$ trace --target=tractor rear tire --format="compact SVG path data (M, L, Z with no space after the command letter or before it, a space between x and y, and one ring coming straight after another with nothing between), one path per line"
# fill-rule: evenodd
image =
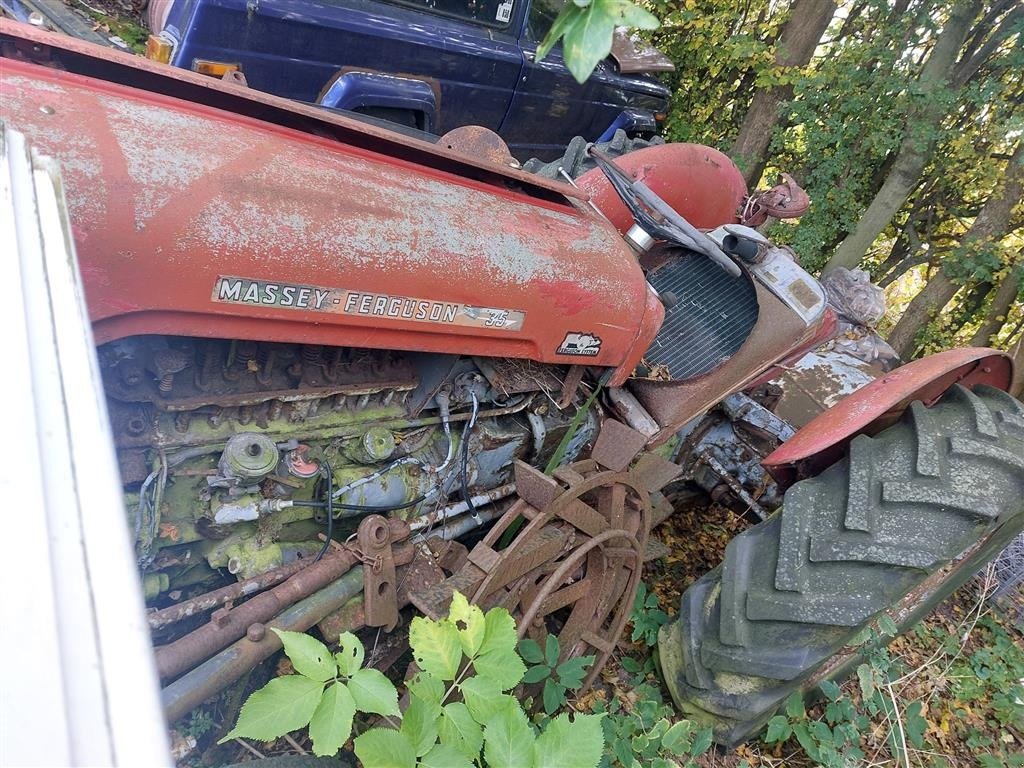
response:
M915 401L900 421L872 437L862 435L852 440L848 456L816 477L798 482L786 492L780 512L742 533L727 545L724 562L690 587L682 597L678 621L662 628L658 652L666 682L679 708L691 718L713 726L717 742L731 747L755 735L794 690L809 694L823 681L848 676L866 649L861 630L884 611L903 632L996 556L1024 527L1024 405L1005 393L982 385L971 391L955 385L932 408Z

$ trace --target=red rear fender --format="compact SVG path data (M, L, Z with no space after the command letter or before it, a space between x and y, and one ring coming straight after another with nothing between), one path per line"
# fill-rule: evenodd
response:
M972 387L981 383L1007 391L1012 379L1012 360L1005 353L985 348L960 348L946 351L909 363L872 382L814 418L762 462L784 488L802 477L813 476L839 459L852 438L860 434L873 434L898 420L912 401L919 400L929 406L954 384Z

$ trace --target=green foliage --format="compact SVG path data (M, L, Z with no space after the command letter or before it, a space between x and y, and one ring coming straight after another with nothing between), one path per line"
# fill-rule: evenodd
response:
M559 664L560 648L557 636L548 634L543 651L537 642L528 638L520 641L518 648L520 656L530 665L527 670L522 682L529 684L539 684L543 682L542 697L544 711L550 716L566 703L566 694L577 689L581 686L587 670L596 658L592 655L569 659Z
M560 716L547 722L546 727L535 730L519 701L508 692L522 682L528 670L516 651L516 624L505 609L493 608L485 614L459 593L454 594L448 618L435 621L419 617L413 620L409 640L420 671L409 683L410 702L397 732L377 729L354 739L355 753L367 768L382 766L455 766L479 764L481 757L490 768L567 765L589 768L596 766L601 752L600 717L594 715Z
M633 627L631 638L634 642L641 640L650 648L656 645L660 628L670 620L670 616L660 609L658 598L654 593L649 592L645 583L641 582L635 598L630 619Z
M652 42L672 60L676 68L665 80L673 92L669 116L665 126L666 138L673 141L696 141L727 150L759 82L767 84L771 79L787 77L791 74L776 69L771 42L783 21L784 13L773 12L774 8L767 0L755 0L743 4L712 0L651 0L650 4L654 12L662 21L662 26L651 36Z
M786 700L783 710L768 721L763 740L768 746L794 740L812 761L826 768L845 768L851 764L878 763L878 755L865 755L868 740L880 741L899 767L916 764L915 754L940 754L940 747L929 739L944 730L937 727L928 701L901 693L901 686L912 685L915 677L934 665L952 685L940 695L952 712L943 729L949 730L951 722L958 733L949 737L961 741L984 767L1024 765L1012 752L1024 725L1024 647L991 617L979 618L975 632L981 634L978 647L969 654L963 654L964 639L948 630L917 626L912 632L920 643L934 647L925 663L908 673L902 658L894 658L884 644L897 630L890 618L883 616L876 631L871 629L851 645L864 645L866 656L846 690L831 681L822 681L816 717L805 710L803 695L797 690ZM919 682L916 689L940 691ZM930 765L951 765L944 758Z
M202 708L197 708L190 713L187 723L179 729L184 736L189 736L197 740L197 741L214 728L214 719L210 712Z
M251 695L242 708L236 726L220 743L238 737L271 740L290 732L308 726L314 752L318 756L334 755L349 738L355 713L359 712L393 716L399 715L397 692L392 684L377 670L360 668L364 657L362 645L354 635L345 632L340 639L341 651L333 656L324 644L306 634L272 629L281 639L286 653L299 674L278 677Z
M268 741L308 725L315 755L332 756L350 739L356 712L381 715L396 728L374 727L354 738L354 752L366 768L470 768L483 762L491 768L596 768L603 749L602 715L561 714L538 728L531 724L519 700L508 693L521 682L527 670L516 650L516 624L506 610L496 607L485 614L456 592L447 618L441 620L415 619L410 630L410 644L420 671L408 684L409 704L404 713L399 710L397 689L379 670L362 668L365 652L360 640L350 633L342 634L336 655L309 635L276 630L297 674L275 678L247 699L235 728L221 741L244 736ZM557 642L540 656L546 663L553 654L552 675L566 689L580 686L584 668L593 660L558 665Z
M628 0L573 0L566 3L538 48L536 54L537 61L542 60L560 39L564 39L563 55L566 66L578 82L583 83L602 60L609 55L614 31L617 26L622 26L650 30L659 27L658 19L647 11Z
M625 656L623 666L639 672L631 692L636 698L635 703L626 706L618 700L599 705L598 710L605 715L603 723L606 745L601 764L603 768L618 766L625 768L674 768L681 765L691 768L697 764L693 760L711 749L713 736L712 729L684 719L673 723L676 712L664 703L660 690L645 679L654 669L649 659L642 663Z

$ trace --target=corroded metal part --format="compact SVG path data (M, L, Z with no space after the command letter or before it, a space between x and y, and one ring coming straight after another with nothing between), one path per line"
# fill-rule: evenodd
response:
M514 168L520 167L518 161L513 157L506 144L497 133L484 127L471 125L456 128L443 135L438 142L440 146L468 155L479 157L499 165Z
M169 644L155 648L154 654L160 679L173 679L244 635L251 624L266 622L289 606L322 588L351 570L360 561L351 551L329 552L322 560L296 574L278 586L255 597L238 607L217 615L207 624Z
M96 339L101 343L133 335L159 334L495 356L568 364L579 362L578 353L559 351L569 332L584 332L601 340L587 364L617 368L612 384L624 382L655 334L663 313L631 251L608 221L562 194L574 190L374 128L326 118L322 111L130 57L123 58L0 21L2 51L39 48L69 72L40 65L27 55L5 57L0 72L0 114L63 164L69 208ZM308 130L323 121L324 132Z
M675 66L669 57L659 50L642 40L637 33L630 31L623 27L617 27L612 39L611 56L615 61L621 73L642 73L671 72L675 70Z
M164 688L161 694L168 722L174 722L209 698L238 680L257 664L282 648L281 640L276 633L267 630L260 639L254 641L245 636ZM362 566L357 565L341 578L295 604L266 624L267 629L273 628L300 632L308 630L320 620L359 594L362 588Z
M649 467L644 481L627 472L609 470L593 458L557 468L551 478L520 462L515 469L519 498L474 548L459 571L437 586L411 594L412 603L427 615L437 619L446 613L454 591L460 591L481 607L503 606L518 619L520 637L544 638L550 631L559 637L562 660L591 653L597 657L584 684L588 686L603 667L629 615L640 575L651 523L650 483L675 476L661 467ZM608 457L616 466L634 456L634 449L625 460L619 452L607 450ZM617 441L624 436L613 429L606 432ZM501 549L501 539L511 536L511 542Z
M364 600L365 622L368 626L382 627L389 632L395 627L398 621L398 608L395 563L392 551L392 533L387 519L379 515L369 515L360 522L357 533L357 544L367 562L364 568Z
M283 610L344 575L360 562L360 557L353 549L330 550L324 558L302 570L277 586L254 597L235 609L220 608L211 618L210 622L173 642L155 649L156 666L161 679L171 679L190 669L245 634L252 623L264 623ZM394 563L406 564L412 560L413 547L405 546L394 551ZM395 520L395 524L403 525L401 521ZM409 527L404 526L407 537Z
M840 457L851 439L859 434L872 434L896 422L912 401L919 400L929 406L956 383L966 387L984 384L1006 391L1012 378L1013 362L1005 353L985 348L963 348L945 351L904 365L875 380L814 418L762 462L785 488L800 476L812 476L833 463Z
M272 570L253 578L237 582L193 598L179 602L166 608L147 611L147 622L151 628L157 629L206 611L214 609L232 601L250 596L273 586L289 578L311 564L311 560L300 560Z

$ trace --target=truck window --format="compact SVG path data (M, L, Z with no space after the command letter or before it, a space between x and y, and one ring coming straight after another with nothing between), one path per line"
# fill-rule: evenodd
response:
M534 0L529 12L528 25L531 38L538 43L545 37L565 4L566 0Z
M507 28L511 22L515 0L386 0L386 1L425 12L497 28Z

